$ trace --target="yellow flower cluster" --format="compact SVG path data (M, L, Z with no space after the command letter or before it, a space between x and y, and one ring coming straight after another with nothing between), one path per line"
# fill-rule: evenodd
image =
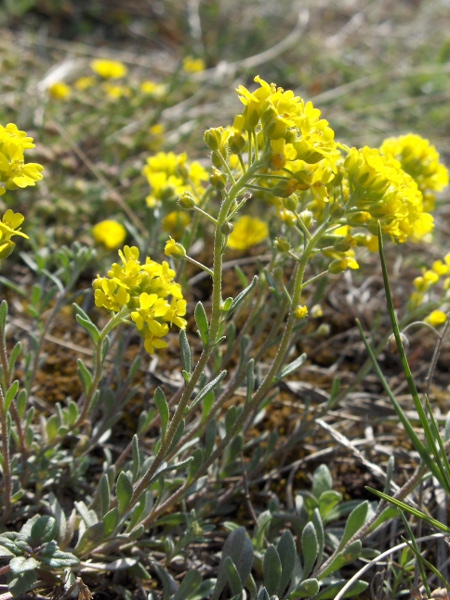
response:
M123 264L114 263L108 273L108 277L97 276L93 284L95 292L95 305L116 313L123 312L123 318L131 318L140 334L144 339L145 349L152 355L156 349L167 347L167 343L162 338L169 332L169 325L173 324L182 329L186 328L187 322L183 317L186 313L186 302L183 297L180 284L174 282L175 271L171 269L165 260L161 265L147 257L143 265L139 260L139 248L126 246L123 250L119 250L119 255Z
M3 216L0 222L0 260L8 257L14 249L15 243L11 241L11 238L14 234L20 236L26 239L30 238L19 229L24 220L24 216L19 213L15 213L10 209L8 209Z
M402 136L389 138L384 141L380 148L381 153L387 156L391 156L397 159L400 163L403 170L413 177L424 197L425 206L427 210L433 210L435 197L433 192L439 192L447 186L449 181L448 172L445 166L440 163L440 157L435 147L427 140L416 134L408 134Z
M104 245L106 249L111 250L115 249L121 246L125 240L127 233L125 227L120 223L111 219L107 219L96 224L92 230L93 236L96 242Z
M450 287L450 252L444 256L443 260L436 260L430 269L423 268L421 275L414 279L414 284L415 290L412 294L409 301L409 306L414 309L431 300L430 293L432 289L436 287L438 283L442 281L443 295L441 299L441 308L438 310L434 310L424 320L434 326L439 325L445 322L447 318L446 312L448 312L449 307L448 302L448 298Z
M25 163L24 152L28 149L34 148L33 139L24 132L19 130L15 124L9 123L4 127L0 125L0 195L4 194L6 190L11 190L35 185L35 183L43 178L42 172L43 168L40 164L34 163Z
M347 149L348 154L344 164L349 188L349 197L346 206L347 221L352 225L363 225L371 231L376 233L376 221L380 222L383 233L389 234L396 241L403 242L410 238L421 239L433 229L433 217L424 211L423 202L423 196L414 179L402 169L400 162L391 156L384 156L376 149L365 147L359 150L355 148Z
M188 163L186 153L180 154L160 152L154 156L148 158L146 164L143 169L143 175L146 177L151 188L151 193L146 199L147 204L152 208L170 202L177 200L178 196L186 192L190 192L198 201L203 194L204 190L203 183L208 180L209 176L208 172L197 162Z

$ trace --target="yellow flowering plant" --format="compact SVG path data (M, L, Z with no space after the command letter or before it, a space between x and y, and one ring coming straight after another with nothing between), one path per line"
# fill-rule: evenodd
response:
M152 240L138 217L126 227L110 218L99 221L91 230L95 242L118 252L119 260L99 272L92 285L95 318L83 294L73 294L73 284L88 256L78 248L63 251L57 276L36 265L54 286L50 292L33 291L31 305L40 301L51 314L41 329L22 394L10 379L12 369L0 351L3 376L0 411L2 418L5 522L20 519L20 500L30 485L46 506L52 547L67 568L127 564L138 578L148 576L142 556L165 523L187 530L174 545L169 535L168 564L189 542L201 540L208 529L206 503L188 513L173 510L181 501L194 506L203 489L208 488L208 502L215 506L218 482L225 477L243 481L248 472L256 471L291 447L269 431L248 445L254 421L260 419L281 381L300 370L308 357L298 349L302 338L320 338L328 326L319 322L324 313L315 289L344 272L362 269L368 252L383 251L383 239L399 244L427 239L433 230L430 198L447 184L447 172L433 146L411 135L388 140L378 148L355 148L340 143L319 109L296 94L256 76L254 89L237 87L241 110L229 124L208 129L203 136L212 162L190 160L187 153L157 152L146 159L142 172L150 191L141 203L156 223ZM323 469L315 475L314 501L300 505L302 548L300 555L292 536L285 535L272 553L289 553L290 572L269 586L271 573L263 575L272 597L316 597L321 587L332 598L339 569L362 555L361 540L393 515L360 503L348 517L352 534L333 535L325 554L324 528L337 501ZM63 306L65 296L76 300L74 316L94 345L89 361L78 359L77 366L82 391L79 397L60 404L51 416L40 415L39 428L30 427L36 415L28 404L51 320ZM12 124L0 129L0 193L33 185L42 178L42 166L25 162L25 152L34 141ZM262 554L266 524L260 524L253 546L239 527L232 532L227 565L216 580L208 583L206 594L218 600L227 584L238 594L250 576L230 547L242 548L243 564L250 565L254 550ZM124 448L102 447L137 393L133 381L137 374L159 381L152 398L139 413L136 432ZM92 461L96 460L95 483L86 483L86 497L77 495L68 532L55 485L49 494L38 481L44 467L51 462L53 482L64 481L65 469L87 482ZM449 262L447 256L417 278L410 308L420 308L437 282L448 275ZM115 81L127 75L126 66L110 61L95 61L90 67L113 95L127 94ZM22 215L7 209L0 223L0 259L14 249L13 236L22 237ZM257 273L250 280L240 267L250 258L244 253L261 245L265 256L255 254ZM226 298L224 275L228 266L234 266L240 289ZM430 326L444 323L444 302L425 315ZM168 233L164 248L167 260L152 259L146 253ZM131 339L142 352L124 370L122 362ZM174 357L180 363L180 376L168 382L163 375ZM32 584L23 573L11 588L14 593L26 592ZM194 284L201 281L210 287L209 303L191 300L202 296ZM16 459L10 460L10 441L4 442L13 422ZM318 543L308 559L308 531ZM5 337L6 307L0 311L1 334ZM92 79L78 82L78 91L89 91ZM162 92L148 84L142 93L157 96ZM337 393L320 410L323 415L336 401ZM127 232L137 243L124 246ZM185 70L196 71L200 66L186 63ZM275 516L268 515L267 524L275 525ZM128 562L130 547L137 555ZM101 447L102 459L92 458Z

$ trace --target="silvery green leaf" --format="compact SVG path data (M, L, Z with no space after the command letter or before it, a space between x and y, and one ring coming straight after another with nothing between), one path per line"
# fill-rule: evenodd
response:
M329 468L325 464L321 464L314 472L313 477L313 482L312 493L315 498L319 499L323 492L327 491L332 489L333 484L333 480Z
M108 476L105 472L100 479L99 486L99 491L101 511L102 517L109 511L110 503L110 488Z
M79 314L76 314L76 319L78 323L89 335L93 342L97 345L100 339L100 331L87 315L85 317Z
M130 502L133 495L133 485L129 476L123 471L119 475L116 485L116 494L118 502L118 506L120 515L124 514L128 508Z
M139 561L139 557L124 557L107 564L103 564L98 566L99 569L111 572L123 570L127 570L133 567ZM92 568L95 569L96 567L96 563L92 563Z
M258 282L258 277L254 275L252 282L234 298L231 304L230 308L230 312L236 309L245 299L252 291Z
M327 522L327 518L333 510L342 500L342 494L334 490L326 490L320 495L319 502L319 506L320 514L325 523Z
M224 564L227 574L228 580L232 593L234 596L238 595L242 592L244 587L240 576L235 564L231 558L228 555L225 559Z
M26 571L34 570L39 567L39 561L31 557L29 558L22 556L18 557L15 557L9 561L9 567L12 574L16 576Z
M19 340L15 345L13 349L10 354L8 364L9 372L12 373L14 372L17 359L21 352L22 348L22 344Z
M139 437L135 434L132 439L132 479L134 484L139 476L141 465L141 452L139 446Z
M314 526L317 538L318 547L317 552L317 563L319 566L322 562L324 548L325 542L325 535L323 523L321 518L320 511L315 507L312 518L312 522Z
M204 347L208 346L209 340L209 329L208 320L205 309L202 303L198 302L195 308L194 312L194 316L200 338Z
M105 529L104 533L106 537L114 531L118 524L120 518L119 511L117 507L113 507L113 508L103 515L102 519L104 524Z
M160 387L157 387L154 394L154 401L161 419L162 436L164 440L166 432L169 419L169 408L167 400L165 395L163 391Z
M226 562L231 562L238 572L241 581L244 585L250 574L253 563L253 546L251 541L247 535L245 528L241 526L233 530L229 535L223 547L221 560L219 566L216 584L211 600L218 600L222 591L229 580L229 575L231 568L226 566Z
M210 390L206 396L204 396L202 403L202 422L204 422L207 418L210 413L211 410L215 400L215 395L213 390Z
M312 570L317 557L319 546L315 528L312 522L308 522L303 529L301 541L302 545L303 567L303 576L307 579Z
M352 538L355 533L359 531L364 524L368 513L369 507L369 503L367 500L358 505L350 514L347 520L343 535L340 542L339 547L340 550L344 548L348 541Z
M362 545L360 540L356 540L349 545L340 552L339 552L328 566L321 574L321 578L322 580L333 573L341 569L345 565L351 563L357 559L361 555Z
M292 576L297 558L297 551L292 533L288 530L286 530L281 537L277 544L276 548L281 562L282 568L281 576L277 587L276 594L281 597L286 589Z
M31 589L36 580L36 569L23 572L18 575L10 580L8 584L8 590L14 595L11 597L18 597L26 592Z
M11 402L12 402L16 395L18 391L19 387L19 381L15 380L10 386L5 395L4 402L4 410L7 411Z
M187 374L190 375L192 371L192 354L186 332L183 328L179 335L181 355L182 365Z
M88 395L92 385L92 376L84 364L82 360L78 358L77 361L77 368L78 374L82 384L84 393L86 396Z
M192 460L189 465L189 469L188 478L190 480L194 478L197 472L203 463L204 461L204 453L202 447L197 447L194 451L192 455Z
M191 405L191 409L197 405L204 397L216 388L225 377L228 371L224 370L219 373L219 375L203 387L198 393Z
M280 581L282 572L282 564L278 553L275 547L271 543L264 554L263 567L263 577L264 585L269 595L273 595L276 594Z
M183 579L178 590L171 598L171 600L187 600L198 589L202 582L202 576L198 571L194 570L189 570Z
M254 364L254 360L253 358L249 360L247 370L247 382L246 399L246 403L249 403L252 397L254 390L255 381Z
M311 578L313 579L307 579L301 582L297 589L289 595L289 600L299 598L312 598L316 599L320 588L320 585L317 579Z
M289 375L294 372L304 364L307 358L307 354L303 353L293 361L281 369L281 371L275 376L275 380L277 383Z
M76 546L75 551L78 556L81 554L85 553L92 547L101 543L104 537L105 525L103 521L100 521L91 526L86 529L80 537Z
M314 600L333 600L341 589L346 584L346 580L340 579L342 580L337 581L322 589L318 594L314 596ZM368 583L364 581L356 581L345 594L343 597L348 598L361 595L368 587Z
M52 540L55 538L57 531L56 521L54 517L46 515L40 516L36 515L25 523L21 530L21 534L28 535L33 546L37 546L41 544Z

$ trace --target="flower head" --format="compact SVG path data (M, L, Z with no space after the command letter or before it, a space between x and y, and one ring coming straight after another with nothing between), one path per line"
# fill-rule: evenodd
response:
M233 230L229 236L228 241L228 247L238 250L245 250L264 241L268 236L268 227L266 222L259 219L244 215L235 222Z
M24 132L19 130L15 124L10 123L6 127L0 126L0 185L0 195L4 194L6 189L15 189L35 185L35 183L43 178L42 172L43 167L36 163L25 163L25 159L24 155L25 151L34 147L33 139Z
M153 354L156 349L166 347L167 343L162 339L168 332L172 324L184 329L187 323L182 317L186 314L186 304L182 294L181 286L174 282L175 273L165 261L161 264L153 261L148 257L143 265L139 259L140 254L138 248L125 246L123 250L118 250L122 263L114 263L108 273L108 277L103 277L99 275L93 283L96 306L105 308L115 313L123 312L123 319L129 317L134 323L139 333L144 339L144 346L149 353Z
M95 225L92 230L93 236L96 242L104 245L109 250L115 249L122 245L127 235L125 227L117 221L108 219L100 222Z
M97 74L101 77L105 79L117 79L123 77L127 74L128 70L126 66L122 62L114 60L102 59L96 59L98 60L93 60L90 64L91 69Z

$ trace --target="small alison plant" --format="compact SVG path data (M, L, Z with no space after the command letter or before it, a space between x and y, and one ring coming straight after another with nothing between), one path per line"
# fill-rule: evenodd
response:
M230 476L236 483L235 495L310 431L307 423L286 440L275 430L256 437L252 431L277 393L280 382L299 370L308 357L297 350L298 341L311 333L310 323L327 280L349 269L359 269L368 251L376 251L383 236L396 244L427 239L433 228L432 195L446 185L449 179L436 151L427 141L409 136L387 141L379 148L351 148L336 141L332 128L313 104L258 77L254 92L240 85L237 91L243 108L231 125L208 129L204 137L212 162L211 170L174 152L149 158L143 172L151 188L146 204L160 224L173 229L157 257L147 257L148 240L135 228L135 245L124 246L106 275L100 273L93 283L95 306L109 314L100 330L87 302L74 303L75 318L93 343L92 361L78 359L81 396L57 403L48 415L33 404L32 383L45 358L41 348L58 312L76 299L75 285L83 264L93 256L78 244L57 254L55 272L50 272L44 260L25 259L41 278L41 285L32 292L31 306L40 327L29 348L18 342L8 358L6 347L7 303L3 303L0 323L2 380L2 489L4 541L2 556L9 561L10 594L38 587L40 579L24 574L33 568L41 579L48 570L64 585L73 587L76 573L126 570L128 575L144 580L156 575L162 582L164 599L219 597L227 588L236 599L248 591L252 598L329 598L346 584L340 569L367 554L362 540L396 512L368 502L342 504L325 466L314 473L312 495L299 491L295 509L278 519L279 506L267 515L256 515L257 529L252 542L238 522L226 526L233 532L224 547L217 580L191 567L181 585L171 576L170 565L192 544L206 544L214 525L210 517L232 496L225 483ZM169 337L178 329L180 375L175 385L154 373L160 381L124 446L106 443L117 434L119 420L141 388L136 382L147 354L165 360L173 350ZM268 251L251 281L236 268L236 293L224 298L223 281L227 250L243 251L264 242ZM40 178L39 166L25 168L18 141L4 145L4 187L31 185ZM22 551L11 546L42 524L39 514L44 512L54 559L44 562L40 548ZM211 282L210 305L199 302L190 311L186 268L189 263ZM135 331L143 341L143 348L124 375L121 366ZM30 139L10 125L1 131L21 141L23 150ZM4 224L17 234L21 217L5 213ZM18 360L32 373L23 380L12 381ZM193 253L205 238L212 250L202 260ZM31 524L16 532L17 521L32 518ZM336 531L327 531L327 522L342 520ZM356 595L366 586L362 582L349 590ZM322 416L333 403L333 397L320 408ZM44 323L40 316L51 307L50 316ZM73 574L64 580L62 567Z

